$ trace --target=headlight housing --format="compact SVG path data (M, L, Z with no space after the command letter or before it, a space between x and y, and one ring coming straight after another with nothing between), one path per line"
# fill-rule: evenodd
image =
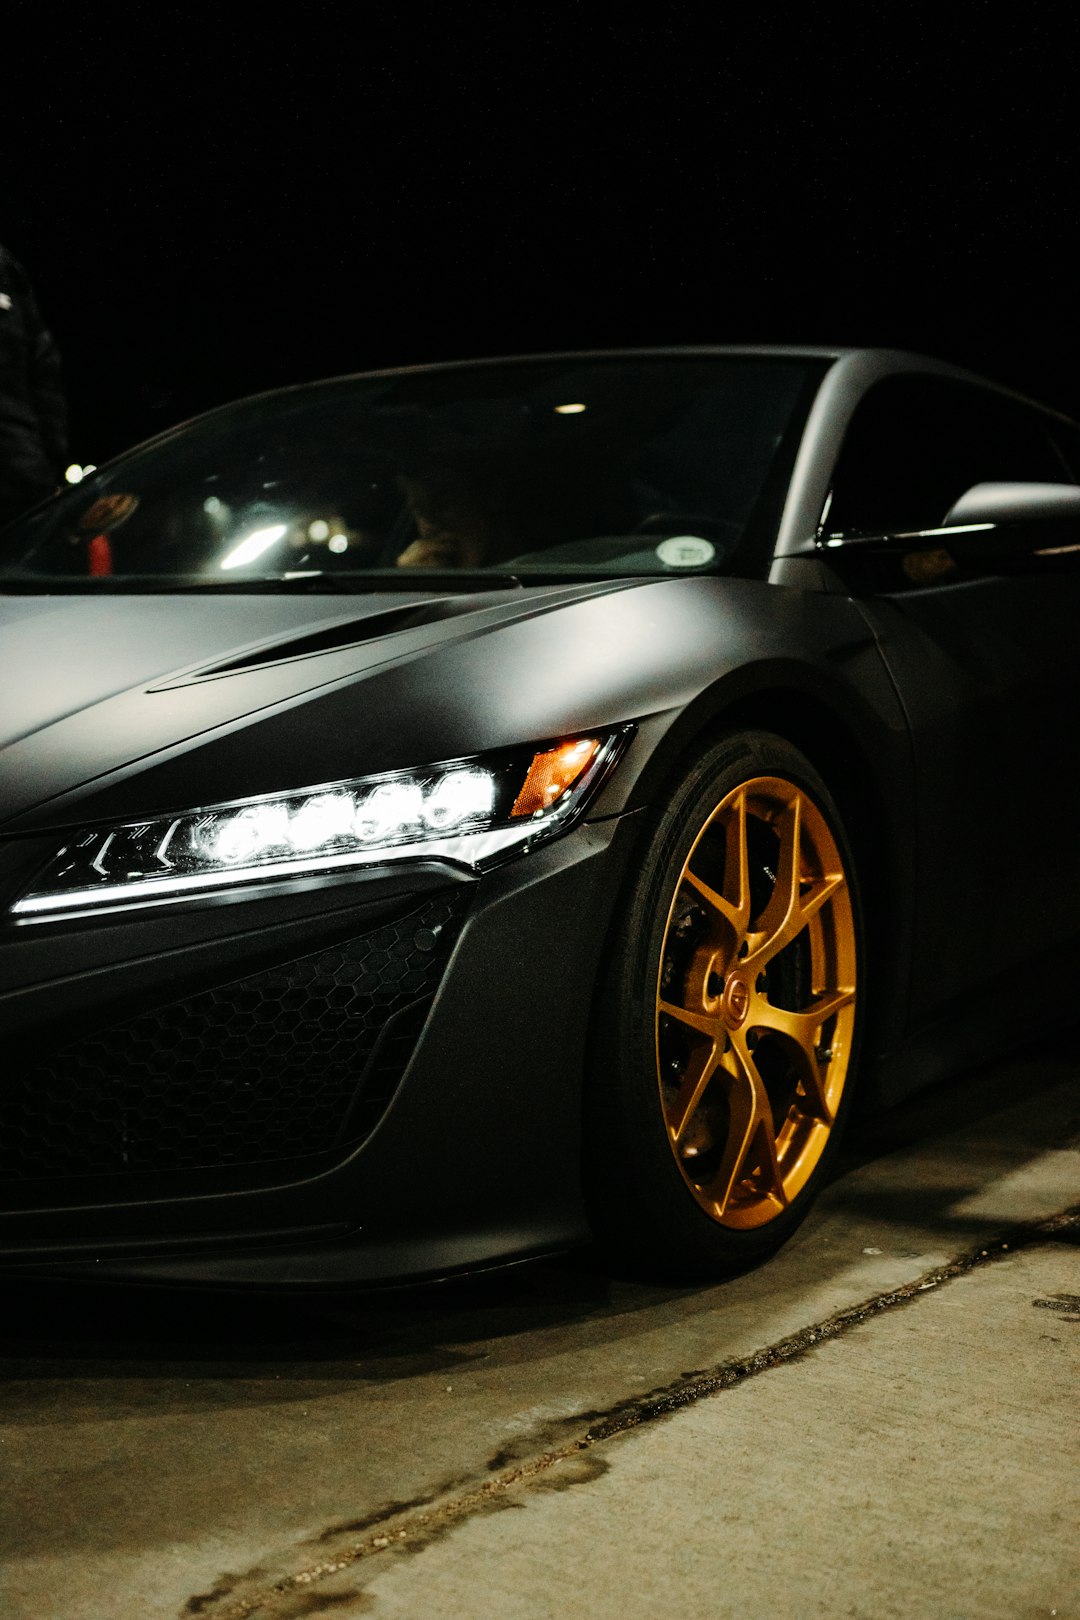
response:
M68 839L11 908L14 917L26 921L134 904L165 903L225 890L410 858L443 858L478 870L562 832L580 813L629 740L630 726L515 750L327 784L108 827L81 828Z

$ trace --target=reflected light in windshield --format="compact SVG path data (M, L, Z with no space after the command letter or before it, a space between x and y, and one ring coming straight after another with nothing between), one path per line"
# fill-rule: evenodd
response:
M220 564L222 570L232 569L255 560L286 534L286 524L277 524L256 530L248 535L226 555Z

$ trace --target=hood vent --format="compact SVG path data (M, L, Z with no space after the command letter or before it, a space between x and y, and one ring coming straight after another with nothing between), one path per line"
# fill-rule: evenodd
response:
M316 631L288 637L255 647L237 657L199 670L193 678L205 678L247 670L288 659L332 651L373 640L394 631L413 627L444 615L445 603L411 601L359 618L349 618Z
M478 592L474 589L452 594L411 599L380 607L368 614L350 615L313 629L308 628L255 644L220 661L179 670L146 687L148 692L162 692L234 674L251 672L280 663L361 646L393 634L488 610L500 611L510 603L519 611L527 597L532 611L543 604L547 593L540 591L526 593L519 586ZM590 590L573 594L595 594L595 584Z

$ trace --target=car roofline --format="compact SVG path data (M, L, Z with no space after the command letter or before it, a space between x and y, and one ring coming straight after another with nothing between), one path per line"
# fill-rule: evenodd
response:
M240 406L285 399L311 389L334 388L360 382L521 364L566 363L591 361L715 358L752 358L828 362L812 412L817 409L823 393L831 400L835 387L843 394L865 376L876 379L895 373L918 372L955 378L995 391L1075 427L1070 418L986 378L945 361L911 351L882 347L848 345L690 344L548 351L469 357L347 373L318 378L243 395L186 418L135 444L99 465L102 472L133 453L165 443L197 422L209 421Z

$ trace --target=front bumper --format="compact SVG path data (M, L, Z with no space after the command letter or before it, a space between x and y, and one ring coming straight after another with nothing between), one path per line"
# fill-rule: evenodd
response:
M580 1191L580 1099L593 986L637 816L582 825L553 844L477 879L435 861L209 904L6 927L0 939L0 1030L8 1057L0 1084L0 1266L73 1269L222 1282L345 1283L441 1273L572 1244L587 1233ZM0 899L5 905L36 851L16 840L0 848Z

